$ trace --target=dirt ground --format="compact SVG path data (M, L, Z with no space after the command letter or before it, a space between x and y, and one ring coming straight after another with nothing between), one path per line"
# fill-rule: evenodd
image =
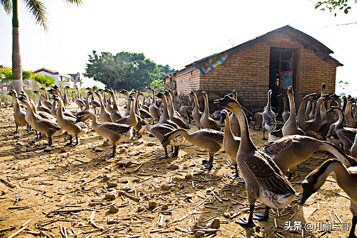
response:
M205 152L187 143L181 148L178 158L158 159L164 150L156 139L145 134L139 141L120 145L116 158L106 159L105 155L111 152L111 147L103 145L104 140L93 131L88 132L80 141L79 145L74 148L64 146L64 138L55 138L53 150L48 152L44 151L47 140L35 141L34 133L26 134L22 127L19 137L12 135L15 130L11 107L0 111L0 237L9 237L18 232L18 237L191 237L202 235L211 237L347 237L351 218L348 198L331 175L321 190L307 200L307 204L303 206L294 203L282 211L273 211L268 222L256 222L256 228L246 230L235 223L237 219L248 216L249 212L244 184L233 180L229 177L234 171L226 154L222 153L215 156L213 171L205 172L201 170L201 161L208 156ZM297 192L301 192L301 183L305 176L320 164L326 158L326 154L320 153L315 155L298 168L292 183ZM261 147L266 141L261 140L261 131L252 131L252 136L256 146ZM333 224L333 231L328 231L324 225ZM257 210L263 211L262 204L256 203Z

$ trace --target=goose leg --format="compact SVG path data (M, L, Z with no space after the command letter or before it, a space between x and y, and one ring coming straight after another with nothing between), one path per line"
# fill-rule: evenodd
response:
M178 157L179 150L179 146L175 146L174 149L173 154L172 152L172 157Z
M52 144L52 136L49 136L48 139L48 146L51 146Z
M18 125L16 125L15 134L16 134L20 133L18 131Z
M213 165L213 155L211 154L209 154L209 159L208 163L204 165L203 170L207 170L210 171L212 169Z
M266 206L264 214L260 213L255 213L253 216L254 219L256 220L263 221L267 221L269 218L269 209L271 209L267 206Z
M164 146L165 155L164 156L160 156L159 159L164 159L168 158L168 155L167 146Z
M72 145L72 135L69 135L69 142L65 145L68 146Z
M251 228L252 227L256 225L254 224L253 220L254 204L251 204L250 207L250 212L248 220L245 218L241 218L236 221L236 223L242 226L243 227Z
M28 125L27 126L26 132L29 133L31 131L31 127L32 126Z
M110 158L115 157L116 153L116 143L113 143L112 152L112 154L108 154L107 157Z
M357 216L353 216L352 220L352 224L350 232L348 238L356 238L357 236L355 234L355 229L357 221Z
M78 135L75 136L76 140L75 144L72 146L77 146L78 144Z
M234 180L238 179L239 177L238 169L238 165L236 163L234 166L235 170L235 174L234 174L230 177Z

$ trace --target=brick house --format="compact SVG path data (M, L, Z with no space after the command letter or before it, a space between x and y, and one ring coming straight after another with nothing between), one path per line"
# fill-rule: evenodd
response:
M192 90L204 90L210 92L227 92L237 88L240 102L247 107L262 107L266 104L267 98L266 94L269 89L273 90L272 101L273 106L278 106L278 94L285 93L289 85L293 86L295 93L296 101L299 102L305 94L316 92L320 92L322 83L326 83L326 88L329 93L335 93L336 68L343 65L338 61L329 55L334 52L319 41L308 35L288 25L269 32L254 39L219 53L203 58L188 65L183 69L177 71L170 77L165 78L166 87L174 87L177 91L178 95L187 95Z

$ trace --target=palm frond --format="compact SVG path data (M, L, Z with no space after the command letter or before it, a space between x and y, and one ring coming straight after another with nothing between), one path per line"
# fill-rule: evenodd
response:
M10 0L0 0L0 5L3 5L4 9L5 9L6 13L10 14L12 11L12 1Z
M35 18L36 22L37 23L42 26L45 30L47 30L47 26L46 9L44 5L41 1L37 0L25 0L26 6L28 8Z
M82 4L84 2L81 0L66 0L66 2L77 5L78 6Z

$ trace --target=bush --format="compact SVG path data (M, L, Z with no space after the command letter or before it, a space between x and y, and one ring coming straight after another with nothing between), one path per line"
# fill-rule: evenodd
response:
M45 87L53 86L55 84L55 80L53 78L43 75L39 73L38 73L34 76L34 80L42 85L47 86Z
M30 80L34 78L34 74L30 71L22 71L22 76L23 80Z
M4 101L11 103L12 101L12 97L6 94L8 93L0 91L0 101L2 102L6 102Z
M1 80L12 79L12 70L7 68L0 68L0 78Z

